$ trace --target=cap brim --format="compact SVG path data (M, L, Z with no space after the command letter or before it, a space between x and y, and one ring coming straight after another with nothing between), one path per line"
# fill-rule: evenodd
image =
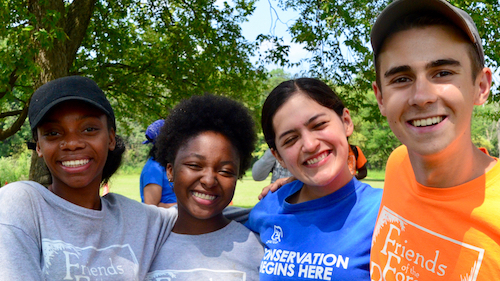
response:
M67 96L58 99L50 103L46 106L37 114L35 119L31 121L31 129L33 129L37 127L40 122L50 110L59 104L63 102L72 100L85 102L92 105L101 110L105 114L108 116L112 116L112 114L106 110L103 106L96 102L87 98L78 96Z
M474 26L470 26L473 22L470 23L463 18L469 16L463 11L455 7L446 1L434 0L420 0L404 1L398 0L393 2L385 8L377 18L371 32L371 40L373 52L378 54L386 37L389 32L393 28L397 21L406 16L415 12L422 11L433 11L442 14L456 25L467 34L471 41L475 44L481 46L480 38L478 38L473 34Z

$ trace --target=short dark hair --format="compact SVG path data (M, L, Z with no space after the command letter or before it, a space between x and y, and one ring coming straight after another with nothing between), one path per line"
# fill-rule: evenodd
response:
M323 106L331 109L338 114L337 115L342 116L345 107L342 101L334 91L334 90L325 83L317 79L311 78L298 78L300 79L290 80L283 82L273 89L266 99L263 106L262 111L261 124L264 136L269 148L276 149L275 138L275 133L273 123L274 116L280 107L291 97L299 92L305 94L318 103Z
M400 19L391 31L386 35L382 45L382 49L388 38L400 32L416 28L423 28L433 26L444 26L449 27L453 30L465 40L468 42L467 47L467 52L471 62L472 82L475 83L475 80L480 71L483 69L484 65L474 44L463 30L459 28L446 18L437 13L428 11L427 13L416 13L410 14ZM380 52L374 54L374 61L375 65L377 86L381 89L380 59L379 61Z
M167 117L158 137L157 137L155 145L157 149L155 160L165 167L169 163L173 164L180 148L187 144L190 139L195 137L204 132L210 131L222 134L229 139L231 143L237 151L240 158L238 179L242 177L250 166L255 145L256 135L254 122L251 115L246 107L239 103L226 97L209 94L201 96L194 96L188 99L181 101L171 112Z

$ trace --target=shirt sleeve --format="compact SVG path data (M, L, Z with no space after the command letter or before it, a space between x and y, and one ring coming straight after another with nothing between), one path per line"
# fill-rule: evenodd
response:
M267 149L263 156L258 160L255 162L252 168L252 175L253 179L257 181L261 181L265 180L271 171L276 161L275 157L272 154L271 150Z
M13 226L0 223L0 280L43 280L41 266L41 251L33 240L22 230Z
M32 198L33 194L28 193L24 184L18 182L5 186L0 189L0 280L43 280L41 265L42 260L41 253L42 254L37 223L37 217L34 211Z
M161 165L153 160L151 160L146 163L141 174L141 188L143 189L146 185L151 184L156 184L162 186L163 186L163 181L165 170Z

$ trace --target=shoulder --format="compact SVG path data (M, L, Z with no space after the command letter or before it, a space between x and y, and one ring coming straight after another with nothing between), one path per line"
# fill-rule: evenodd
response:
M144 216L155 219L171 220L175 220L177 217L177 208L163 208L145 204L131 199L119 194L109 193L102 197L103 204L107 204L108 208L112 211L118 211L132 216L138 220L140 216Z
M45 188L45 187L35 182L15 182L0 188L0 224L14 227L20 229L25 233L32 237L36 237L39 229L39 219L40 213L49 208L53 201L49 196L56 196Z
M262 208L266 209L268 208L273 209L277 209L277 206L281 206L284 202L286 198L300 189L304 184L298 180L292 182L284 185L275 192L269 192L262 200L258 202L254 208Z
M249 229L247 227L240 223L235 221L231 221L231 223L227 226L230 227L230 228L228 232L233 238L234 242L241 243L249 244L250 245L254 245L256 244L261 245L260 240L257 234Z
M283 186L278 190L273 193L269 193L260 201L253 207L250 213L248 222L244 224L252 230L257 231L258 225L266 223L266 221L270 215L278 214L282 212L285 200L287 198L301 188L303 187L303 183L297 180Z
M150 157L145 164L143 168L143 173L144 171L153 170L162 170L165 168L159 164L159 163L155 161Z
M401 163L405 160L404 159L408 157L408 151L406 146L404 145L400 145L402 146L397 147L390 155L387 162L387 165L391 164L392 165L396 165Z
M380 204L383 192L383 189L379 188L375 188L368 184L360 181L354 178L356 189L356 193L362 198L365 200L368 200L375 203L376 204Z
M30 181L20 181L11 183L1 188L0 189L0 208L4 208L8 205L12 206L13 205L20 207L33 201L38 201L40 198L48 196L52 193L43 186L38 183Z

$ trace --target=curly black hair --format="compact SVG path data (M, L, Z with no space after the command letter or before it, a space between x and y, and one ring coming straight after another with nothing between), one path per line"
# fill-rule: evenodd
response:
M256 137L255 124L247 108L241 104L226 97L206 94L202 96L194 96L188 99L181 101L171 112L167 117L159 135L156 140L156 144L157 149L155 158L162 166L166 167L168 163L174 163L177 153L182 146L187 144L189 139L195 137L204 132L211 131L222 134L227 137L238 152L240 159L239 171L238 178L242 178L245 172L250 166L255 145Z

